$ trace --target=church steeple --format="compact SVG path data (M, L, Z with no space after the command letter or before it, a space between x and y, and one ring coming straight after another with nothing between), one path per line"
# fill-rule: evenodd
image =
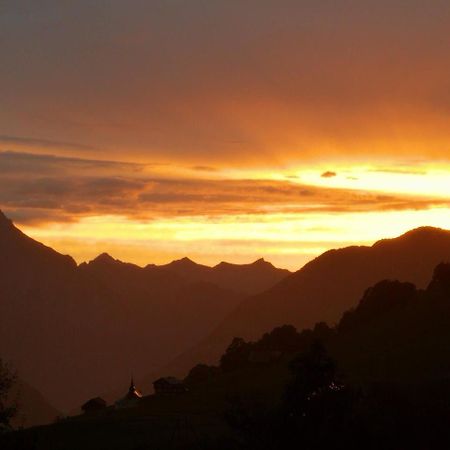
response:
M130 385L129 388L127 396L127 398L141 398L142 396L141 392L137 389L135 384L133 375L131 375Z
M135 406L137 403L142 397L142 395L140 391L136 388L133 375L131 375L130 385L127 393L124 397L115 402L116 407L121 408L125 408Z

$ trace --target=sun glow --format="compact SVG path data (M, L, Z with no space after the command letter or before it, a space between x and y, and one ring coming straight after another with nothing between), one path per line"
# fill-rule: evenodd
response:
M207 217L183 217L142 222L119 216L105 216L89 217L72 224L55 224L45 227L25 227L25 232L51 246L73 254L79 262L94 258L101 250L111 252L115 257L136 262L143 265L150 263L166 263L172 259L188 255L202 263L214 264L227 259L242 263L249 262L262 256L284 267L297 269L308 260L330 248L356 244L370 244L379 239L397 236L413 228L426 225L450 229L450 214L448 209L443 207L424 210L390 211L359 213L336 213L278 214Z
M30 161L48 172L45 178L35 172L28 175L26 184L20 181L22 174L14 172L0 179L3 194L9 196L20 225L26 233L64 253L71 254L79 262L91 259L105 251L120 259L144 265L150 263L166 263L176 258L188 256L202 263L213 265L225 260L238 263L247 263L263 257L282 267L297 269L310 259L329 249L355 244L370 244L381 238L397 236L415 227L424 226L450 227L450 165L425 162L378 161L373 163L346 163L330 160L326 164L322 163L259 168L244 167L238 169L219 165L215 167L177 164L162 164L115 162L10 153L0 154L5 164L25 170ZM28 198L25 208L22 198Z
M392 168L364 166L348 168L344 167L335 169L326 176L326 170L320 172L311 169L298 172L298 180L307 184L337 188L364 190L389 194L394 193L415 196L450 198L450 166L426 166L399 168Z

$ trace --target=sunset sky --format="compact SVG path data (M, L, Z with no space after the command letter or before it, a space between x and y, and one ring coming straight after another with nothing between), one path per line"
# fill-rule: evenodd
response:
M296 269L326 249L353 244L367 244L426 224L450 229L450 2L446 0L352 0L127 0L0 0L0 207L27 234L82 262L106 250L117 258L142 264L163 263L186 255L200 263L215 264L223 260L242 263L264 257L279 266Z

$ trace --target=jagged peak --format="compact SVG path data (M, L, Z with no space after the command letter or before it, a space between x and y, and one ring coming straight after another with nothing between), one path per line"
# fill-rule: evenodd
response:
M4 236L6 236L10 237L13 235L17 237L23 237L29 239L31 239L23 233L20 229L16 227L12 220L0 210L0 230Z
M108 264L117 262L117 260L112 257L112 256L105 252L103 252L90 262L91 263L106 263Z
M6 215L5 215L1 209L0 210L0 221L9 221L9 220Z
M10 227L13 225L12 220L7 217L3 212L4 211L0 210L0 225L2 226L6 226Z
M188 265L192 266L194 265L198 265L198 264L194 262L194 261L187 257L183 257L183 258L176 260L175 260L168 264L171 265L183 265L188 266Z
M255 267L261 266L274 267L271 263L267 261L263 258L260 258L251 263L245 264L236 264L223 261L216 265L214 268L220 268L233 266L234 267L248 267L257 266Z
M233 264L225 261L221 261L221 262L214 266L214 268L218 268L222 267L233 266L237 264Z
M272 264L264 259L263 257L262 257L258 259L251 264L254 265L269 265L271 266Z

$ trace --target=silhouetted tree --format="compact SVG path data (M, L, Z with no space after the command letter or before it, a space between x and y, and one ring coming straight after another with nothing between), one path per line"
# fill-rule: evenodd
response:
M325 391L330 389L335 390L341 387L337 378L335 362L328 355L321 341L315 341L308 352L300 355L290 363L290 369L293 375L293 379L287 388L286 395L286 400L290 414L296 415L300 415L304 414L308 404L316 397L320 395Z
M238 399L233 401L226 417L228 423L236 433L238 448L249 450L267 450L299 448L306 449L345 448L344 444L349 448L358 439L354 429L353 413L359 402L359 396L356 391L345 386L339 378L335 361L328 355L321 341L315 341L309 350L301 354L290 363L292 378L286 389L281 404L268 406L256 401Z
M432 280L429 285L428 290L434 294L448 298L450 291L450 263L441 263L436 267L434 271Z
M337 448L346 448L353 443L355 436L348 431L353 428L353 412L359 396L354 389L346 386L339 377L335 361L330 357L321 341L315 341L307 352L300 355L290 363L290 367L293 377L286 389L284 401L285 428L282 434L289 441L293 439L300 440L304 448L319 449L331 447Z
M294 351L298 348L300 336L295 327L291 325L285 325L278 327L274 328L271 332L265 333L261 339L257 343L257 348L267 350L274 350L284 352L290 352Z
M215 366L211 366L204 364L198 364L191 369L189 373L184 380L188 386L194 386L210 380L216 377L220 373L220 369Z
M253 396L237 396L228 399L229 403L229 407L225 414L225 420L234 432L235 439L233 443L228 445L228 448L235 448L245 450L273 450L287 447L279 447L282 428L281 424L283 417L278 408L270 407L259 399Z
M406 308L413 304L417 298L418 293L416 287L411 283L396 281L384 280L367 289L356 308L350 310L344 313L342 318L338 326L339 331L352 331L356 328L366 327L368 323L381 319Z
M243 367L248 364L249 355L252 347L252 343L247 343L243 338L235 337L220 360L220 367L224 372L235 370Z

